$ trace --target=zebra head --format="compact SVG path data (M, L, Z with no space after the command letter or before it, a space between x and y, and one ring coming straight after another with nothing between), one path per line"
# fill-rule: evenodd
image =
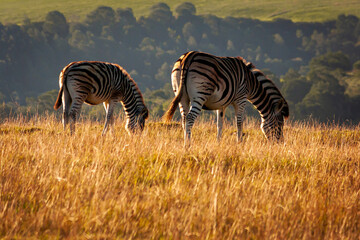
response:
M130 134L134 134L138 132L142 132L145 126L145 121L148 117L149 113L147 108L144 106L142 109L138 110L134 117L128 119L126 125L126 129L129 133Z
M287 103L282 97L279 101L275 102L272 108L272 113L267 116L266 118L262 118L261 128L264 134L268 140L282 141L284 140L283 133L284 120L286 120L289 116L289 108Z
M149 113L147 108L145 106L141 111L139 115L138 114L137 123L137 127L141 130L139 131L143 131L145 125L145 121L148 117Z

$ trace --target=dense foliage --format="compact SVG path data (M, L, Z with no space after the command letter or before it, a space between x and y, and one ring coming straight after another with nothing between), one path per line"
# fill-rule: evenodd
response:
M302 119L311 116L323 121L334 120L350 120L356 124L360 119L359 109L360 104L360 21L355 15L341 15L334 21L319 23L304 23L281 19L270 22L265 22L253 19L228 17L220 18L213 15L196 15L196 7L190 3L182 3L172 12L167 4L160 3L151 7L149 16L135 18L131 9L114 9L102 5L89 14L83 22L70 22L58 11L49 12L43 22L32 22L28 20L20 25L4 25L0 23L0 104L0 119L14 112L29 113L51 111L58 87L58 75L62 68L71 61L86 60L98 60L118 63L126 69L138 84L144 94L153 116L158 116L163 113L173 94L169 84L172 65L180 55L189 50L199 50L222 56L241 56L250 61L263 70L274 80L290 103L291 115L297 119ZM97 111L104 111L100 107L95 110L84 109L88 113L97 116Z

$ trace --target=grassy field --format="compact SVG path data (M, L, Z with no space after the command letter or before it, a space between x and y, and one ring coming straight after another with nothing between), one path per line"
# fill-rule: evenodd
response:
M306 123L288 123L285 127L285 144L273 144L265 141L256 121L248 120L245 126L246 137L243 143L237 145L234 126L228 122L225 126L224 138L219 145L216 141L216 128L214 122L198 121L193 130L193 145L188 151L183 149L183 133L178 124L164 126L156 122L150 122L141 136L128 137L123 127L125 123L118 118L114 133L101 137L102 123L84 121L78 124L76 134L71 136L63 132L60 122L52 116L33 118L26 121L22 118L6 120L0 126L0 238L11 239L51 239L55 238L104 239L322 239L360 239L360 126L352 127L326 126Z
M321 0L317 1L309 0L293 0L289 1L283 0L245 0L241 1L231 0L226 1L206 0L192 0L197 9L197 14L213 14L222 17L228 16L257 18L263 20L271 20L278 17L290 19L297 21L320 21L336 19L339 14L353 14L360 17L360 1L354 0ZM68 0L1 0L0 11L0 22L5 23L22 23L25 18L29 18L33 21L43 21L48 11L57 10L65 14L69 21L75 21L82 20L90 12L100 5L112 6L115 9L129 7L133 9L136 17L147 15L151 6L159 2L164 2L170 6L173 11L179 3L179 1L163 0L150 0L146 1L140 0L104 0L100 2L92 0L80 0L76 1Z

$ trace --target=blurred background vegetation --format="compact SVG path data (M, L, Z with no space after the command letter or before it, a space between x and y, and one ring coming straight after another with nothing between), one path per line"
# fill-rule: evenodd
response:
M320 22L334 20L339 14L350 14L360 16L360 2L353 0L290 0L225 0L221 1L215 0L191 0L190 2L196 6L196 13L200 15L212 14L222 18L230 16L235 17L255 18L264 21L270 21L280 17L286 19L290 19L297 22ZM61 0L1 0L0 13L0 22L21 24L24 18L28 18L34 21L43 21L45 14L55 10L62 12L69 22L78 21L82 21L87 17L88 13L92 11L99 5L110 6L114 9L123 8L131 8L136 18L143 16L148 16L152 11L151 7L159 2L159 0L102 0L101 2L94 0ZM186 0L180 0L176 1L170 0L161 0L166 4L174 11L177 6Z
M0 23L0 120L19 113L31 116L35 114L52 113L58 89L58 76L63 67L72 61L87 60L97 60L118 63L126 69L138 84L144 96L152 117L161 117L173 97L170 81L171 68L180 55L190 50L199 50L222 56L242 56L267 74L278 86L289 103L292 119L301 120L310 116L321 121L349 121L354 124L360 123L360 22L358 16L341 14L335 19L318 22L302 22L279 18L267 21L234 15L221 17L210 14L199 14L194 4L186 2L171 7L164 2L151 5L145 15L135 15L131 8L114 8L106 6L95 7L82 18L68 20L63 13L56 10L48 12L42 21L26 19L20 23ZM105 116L102 106L84 107L82 115L97 119ZM250 105L246 112L251 115L257 114Z

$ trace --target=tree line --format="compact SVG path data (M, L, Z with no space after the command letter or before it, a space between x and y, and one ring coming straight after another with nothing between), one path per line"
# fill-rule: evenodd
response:
M254 19L228 17L222 18L212 15L197 15L195 6L190 2L179 4L173 11L164 3L159 3L152 6L149 15L136 18L130 8L113 9L107 6L99 6L87 15L83 21L69 22L60 11L52 11L47 14L44 21L36 22L25 20L21 25L13 24L0 25L0 119L19 112L31 114L52 111L58 88L58 76L63 67L72 61L87 60L97 60L118 63L126 69L138 84L145 96L146 101L153 116L161 116L173 95L170 85L171 68L180 55L190 50L204 51L221 56L242 56L264 72L274 81L290 104L290 113L294 119L305 119L311 116L322 121L335 120L344 121L349 120L353 123L358 123L360 119L360 42L360 22L357 16L349 15L340 15L334 21L307 23L282 19L266 22ZM84 113L90 116L103 117L103 110L99 107L93 109L85 108ZM249 105L248 113L253 114L253 109Z

